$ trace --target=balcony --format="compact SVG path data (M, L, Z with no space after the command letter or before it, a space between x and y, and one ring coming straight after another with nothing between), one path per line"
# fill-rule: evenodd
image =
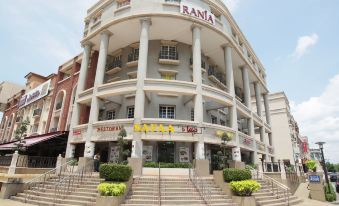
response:
M132 53L128 54L128 61L126 65L128 67L136 67L138 65L139 53Z
M239 143L246 148L249 148L254 149L254 139L252 137L241 132L239 132Z
M42 110L40 107L39 109L35 109L33 112L33 117L37 117L41 116Z
M271 146L267 146L267 152L270 154L274 154L274 148Z
M159 64L177 65L181 64L180 63L178 56L178 52L175 52L174 54L167 52L162 52L162 50L159 54Z
M208 76L209 80L216 84L218 87L225 91L226 91L227 87L224 82L226 82L225 78L224 78L222 73L220 72L216 72L215 68L212 66L210 66L208 70Z
M104 72L108 75L113 75L121 71L122 69L122 61L120 60L116 60L118 61L114 61L107 65L106 68L106 72Z
M121 9L125 7L129 7L130 5L130 0L117 0L117 9Z
M259 141L256 141L256 146L258 150L262 152L266 152L265 145L265 144Z
M202 59L201 62L201 67L202 73L205 73L206 71L206 64ZM194 59L190 58L190 68L193 69L193 60Z
M77 143L81 142L80 143L85 141L86 139L87 134L88 124L85 124L81 125L75 126L70 134L71 140L69 140L73 143Z

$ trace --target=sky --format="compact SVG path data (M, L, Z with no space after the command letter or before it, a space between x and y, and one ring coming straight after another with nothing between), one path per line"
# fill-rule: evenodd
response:
M339 1L335 0L286 0L282 1L262 0L225 0L226 4L257 55L265 67L267 73L268 85L271 92L284 91L289 98L294 117L299 123L301 134L309 137L311 147L316 147L315 142L320 141L325 141L325 158L333 162L339 162L339 96L339 40L338 36L339 30ZM46 75L56 71L61 64L81 52L80 41L83 30L83 21L87 9L97 0L59 0L55 1L37 0L13 0L9 1L0 1L0 17L1 21L0 34L0 58L1 62L0 75L0 82L5 80L21 84L25 82L24 75L31 71Z

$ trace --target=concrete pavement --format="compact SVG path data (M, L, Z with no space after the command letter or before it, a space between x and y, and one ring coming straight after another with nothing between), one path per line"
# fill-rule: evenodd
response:
M27 204L19 202L6 199L6 200L4 199L0 199L0 205L3 206L33 206L35 205Z

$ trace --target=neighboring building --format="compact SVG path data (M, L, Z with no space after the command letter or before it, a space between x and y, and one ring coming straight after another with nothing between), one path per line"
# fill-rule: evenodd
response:
M271 116L272 131L274 135L274 140L273 144L275 148L275 154L277 159L282 161L286 164L290 164L295 165L302 162L302 158L300 148L300 139L299 128L297 123L291 113L290 108L289 101L287 97L284 92L279 92L277 93L273 93L269 95L269 99Z
M233 160L258 163L260 157L272 162L275 158L269 112L264 116L262 111L264 106L269 111L265 70L246 39L224 4L219 0L211 0L207 1L193 0L189 3L169 0L123 0L119 1L101 0L89 9L85 22L84 37L81 42L84 48L70 127L67 151L67 157L81 157L92 158L95 153L101 153L101 161L115 161L118 135L122 128L126 128L131 157L138 160L143 158L147 161L174 162L190 162L194 160L211 159L220 149L221 135L227 133L235 137L227 144L233 155ZM256 98L256 110L252 110L251 99Z
M8 99L12 97L13 95L18 93L26 87L20 85L4 81L5 82L0 83L0 113L4 111L7 105Z
M311 147L310 152L310 157L313 161L314 160L321 162L322 161L322 157L321 150L319 149L312 149Z

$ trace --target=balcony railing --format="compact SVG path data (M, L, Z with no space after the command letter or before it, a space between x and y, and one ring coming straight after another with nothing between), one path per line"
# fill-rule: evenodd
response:
M132 53L128 54L128 62L138 61L139 55L138 53Z
M60 110L62 107L62 102L58 102L56 105L56 110Z
M106 71L108 71L114 68L120 67L121 69L122 65L122 61L120 60L115 60L117 61L113 61L107 64L106 69Z
M35 109L33 112L33 116L40 116L41 115L42 109Z
M31 156L19 156L18 160L17 161L17 167L21 167L36 168L55 168L57 160L57 157L49 157Z
M220 87L223 89L226 89L227 88L225 84L226 80L221 72L217 72L213 66L210 66L208 70L208 75L210 80L215 83Z
M122 0L124 1L121 0L121 1L117 3L117 8L119 8L130 5L130 0Z
M206 69L206 64L202 59L201 61L201 67L205 69ZM194 59L190 58L190 66L194 65L193 64L193 60Z
M12 156L0 156L0 166L10 166L11 164Z

